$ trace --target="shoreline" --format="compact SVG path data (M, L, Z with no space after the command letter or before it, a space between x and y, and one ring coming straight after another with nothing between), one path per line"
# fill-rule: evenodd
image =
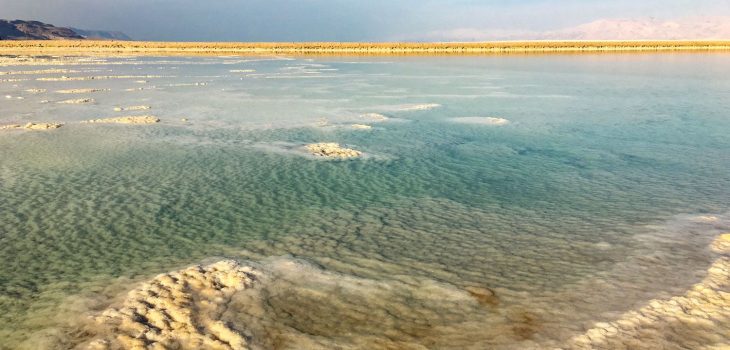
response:
M137 55L233 55L282 54L305 55L466 55L573 53L667 52L730 52L730 40L674 41L507 41L481 42L436 42L432 43L398 42L210 42L157 42L135 41L102 41L72 40L0 41L0 55L47 54L75 54L98 55L132 54Z

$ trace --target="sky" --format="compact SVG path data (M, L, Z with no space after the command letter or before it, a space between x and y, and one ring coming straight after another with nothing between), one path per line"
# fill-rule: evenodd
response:
M730 0L464 0L180 0L0 0L0 18L33 20L77 28L121 31L137 40L186 41L387 41L456 40L513 38L557 31L602 19L655 19L661 21L686 20L701 21L711 16L730 16Z

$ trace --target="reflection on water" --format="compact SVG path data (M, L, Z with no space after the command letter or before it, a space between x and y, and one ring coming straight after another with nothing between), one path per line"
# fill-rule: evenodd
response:
M60 348L117 346L119 327L96 322L106 310L124 310L128 295L154 284L156 274L231 258L257 272L253 282L221 298L189 284L183 289L216 315L198 326L201 342L238 333L251 348L472 348L617 347L639 337L674 348L727 343L728 315L721 310L706 318L707 307L684 319L669 304L688 310L702 287L722 301L727 290L726 251L708 248L721 233L730 230L727 214L730 183L730 123L727 119L730 68L721 55L660 56L471 57L362 59L382 64L353 64L333 58L282 60L154 58L66 61L68 73L55 73L54 66L0 67L29 81L0 83L1 94L25 97L4 101L0 124L34 121L66 123L59 129L40 131L8 130L0 134L0 257L0 337L6 340L0 348ZM349 160L315 160L296 152L303 144L337 141L373 156ZM162 122L152 125L91 125L80 121L119 116L118 106L144 106ZM93 103L78 105L39 102L68 99L56 90L94 89ZM185 317L137 318L150 343L164 325ZM61 76L160 76L156 78L48 81ZM508 124L454 123L464 117L505 118ZM381 117L370 131L349 127L376 113ZM652 319L638 319L632 310L654 315ZM386 89L393 98L385 105L380 97ZM143 85L151 90L123 91Z

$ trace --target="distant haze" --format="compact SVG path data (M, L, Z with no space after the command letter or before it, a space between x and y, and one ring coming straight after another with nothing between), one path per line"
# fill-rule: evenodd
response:
M730 39L730 0L615 0L611 1L587 0L403 0L396 1L374 0L64 0L0 0L1 18L37 20L60 26L99 30L120 31L138 40L201 41L391 41L398 40L421 41L443 40L448 41L546 39Z

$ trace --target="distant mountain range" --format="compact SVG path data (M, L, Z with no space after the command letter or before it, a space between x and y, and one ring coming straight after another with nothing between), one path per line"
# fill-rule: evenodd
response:
M87 39L102 40L117 40L128 41L133 39L124 33L119 31L114 31L92 30L87 30L75 28L71 28L74 32L82 36Z
M685 40L712 39L730 39L730 17L691 17L677 20L665 21L652 18L636 19L602 19L574 27L552 32L547 32L537 36L542 39L599 40Z
M715 40L730 39L730 16L709 16L699 17L695 16L668 20L661 20L653 18L601 19L573 27L548 31L532 31L467 27L431 32L422 37L413 35L416 39L426 41L479 41L502 40Z
M15 20L11 21L5 20L0 20L0 40L79 40L83 39L102 40L130 40L132 39L122 32L112 31L90 30L85 30L73 28L59 27L41 22L37 21L33 21Z

